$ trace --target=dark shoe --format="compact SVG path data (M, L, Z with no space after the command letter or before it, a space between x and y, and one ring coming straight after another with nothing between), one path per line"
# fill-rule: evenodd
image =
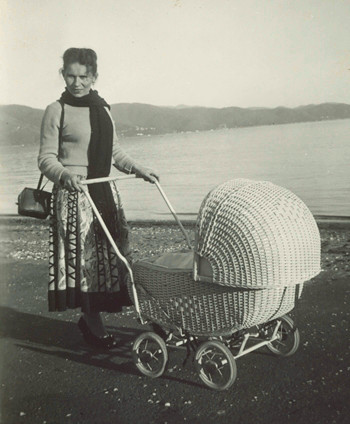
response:
M86 322L83 317L81 317L78 322L78 326L81 332L86 343L90 345L98 348L107 349L111 349L117 347L117 342L111 334L108 334L104 336L100 337L97 336L92 333Z

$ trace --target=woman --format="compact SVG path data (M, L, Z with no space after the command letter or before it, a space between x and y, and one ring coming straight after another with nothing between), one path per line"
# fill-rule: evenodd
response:
M60 311L80 307L83 313L78 325L86 342L97 347L110 349L116 346L116 340L105 330L100 312L118 312L128 302L126 286L124 282L126 274L125 267L117 257L92 211L90 206L82 190L81 180L109 176L112 163L123 173L133 173L149 182L154 183L158 176L155 172L138 164L123 151L118 142L113 121L109 111L110 107L92 88L97 78L97 56L93 50L82 48L70 48L63 55L62 75L66 84L66 89L59 100L48 106L43 117L38 165L41 172L54 183L51 206L50 229L50 257L49 261L50 275L48 300L50 311ZM124 255L129 256L128 243L128 230L118 191L114 182L87 185L89 192L104 220L113 238Z

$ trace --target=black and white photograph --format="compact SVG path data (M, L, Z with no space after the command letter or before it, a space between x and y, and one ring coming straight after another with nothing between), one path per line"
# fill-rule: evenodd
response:
M0 389L0 424L281 424L346 424L350 415L349 283L350 267L350 0L0 0Z

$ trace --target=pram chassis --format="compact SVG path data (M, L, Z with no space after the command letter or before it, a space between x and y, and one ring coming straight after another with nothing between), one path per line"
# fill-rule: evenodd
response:
M299 332L291 318L287 315L275 319L269 322L246 329L235 331L229 335L219 336L215 335L207 337L203 340L202 336L192 335L177 326L171 329L164 329L156 323L142 316L132 268L125 257L121 254L96 207L85 185L96 183L134 178L134 174L125 176L115 176L81 181L84 194L87 198L100 224L118 257L125 265L128 271L132 294L137 316L141 324L151 323L155 331L148 331L143 333L134 341L132 349L132 356L136 366L141 373L152 378L160 377L165 370L168 360L168 348L176 349L185 347L187 352L184 364L192 355L192 361L194 361L200 378L208 387L217 390L226 390L234 383L237 374L236 363L237 359L265 346L274 354L280 356L289 356L297 351L300 341ZM185 237L188 246L192 249L191 243L187 233L181 223L158 181L155 184L170 210ZM253 341L253 345L247 346Z

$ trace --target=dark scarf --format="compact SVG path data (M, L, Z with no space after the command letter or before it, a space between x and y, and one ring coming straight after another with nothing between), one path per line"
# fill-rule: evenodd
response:
M105 107L111 108L102 97L99 96L97 91L91 90L88 95L79 98L75 97L67 90L62 94L60 101L71 106L78 107L89 107L90 115L91 135L88 153L88 179L110 176L112 153L113 143L113 127L111 119ZM89 192L106 225L114 239L117 237L117 225L116 220L117 212L110 184L108 182L88 185Z

